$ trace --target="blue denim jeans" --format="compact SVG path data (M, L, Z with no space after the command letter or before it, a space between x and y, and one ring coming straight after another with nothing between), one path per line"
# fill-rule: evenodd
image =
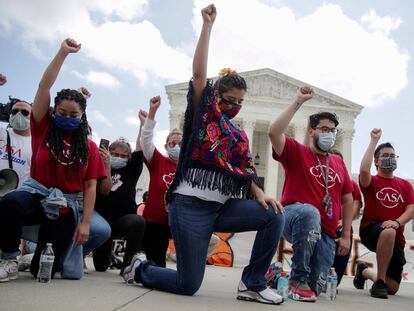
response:
M105 243L111 236L111 228L109 224L99 213L94 210L90 219L89 228L90 228L89 237L87 241L83 246L83 255L84 257L95 249L99 247ZM83 213L81 213L81 222L83 218Z
M243 283L251 290L260 291L266 287L265 273L273 257L284 226L284 215L276 214L272 207L265 209L255 200L231 199L224 204L202 200L196 197L175 194L169 210L169 222L176 249L177 259L177 270L157 267L152 261L145 261L135 270L135 281L147 287L185 295L192 295L200 288L204 275L208 245L213 231L232 233L250 231L257 231L249 264L243 271L242 278Z
M285 219L286 223L284 228L283 237L291 244L293 249L291 279L302 281L307 281L312 290L318 295L325 286L327 273L333 264L335 255L335 241L321 230L320 219L320 215L318 209L311 205L307 204L296 203L285 207Z

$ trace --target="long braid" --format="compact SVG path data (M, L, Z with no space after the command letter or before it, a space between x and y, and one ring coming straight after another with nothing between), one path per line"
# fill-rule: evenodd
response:
M75 161L81 165L87 161L89 155L88 140L89 126L85 112L86 110L86 100L81 93L75 90L68 89L64 89L59 92L55 98L55 108L63 100L72 100L79 104L83 114L82 114L80 126L72 134L71 145L68 157L69 162ZM53 122L51 122L48 129L46 137L46 142L50 149L50 159L56 159L53 154L57 156L62 154L64 150L64 140L65 132L61 129Z

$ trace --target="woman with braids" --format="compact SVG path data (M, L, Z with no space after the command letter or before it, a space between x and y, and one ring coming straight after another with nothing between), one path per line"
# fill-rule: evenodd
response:
M136 255L129 266L124 269L124 278L127 283L141 283L147 287L185 295L193 295L200 287L203 279L208 245L213 231L232 232L257 231L249 264L244 270L238 288L237 298L269 304L280 304L284 299L266 286L265 273L275 253L277 244L282 232L284 224L283 207L275 200L265 195L260 187L249 148L248 138L243 130L232 122L232 118L239 112L247 88L244 79L236 73L229 71L217 80L214 86L206 76L209 40L216 13L215 5L210 5L202 10L203 25L193 61L193 77L189 85L188 104L185 116L182 146L175 178L166 196L169 207L169 222L177 253L177 271L170 269L157 267L153 262L146 260L144 253ZM249 196L255 197L256 200L248 200Z
M59 51L46 70L41 80L35 97L31 115L32 151L31 177L17 190L6 195L0 203L0 247L2 251L2 267L8 274L8 279L17 279L17 269L16 258L19 254L19 243L23 225L41 224L38 239L38 245L30 268L33 275L37 275L40 254L46 243L51 241L55 254L55 260L52 272L60 271L63 278L79 279L83 276L82 253L82 245L88 241L90 247L97 247L110 237L110 229L107 223L93 210L96 194L97 180L106 177L104 166L97 147L88 137L89 128L85 112L86 108L86 100L82 94L76 90L64 89L58 92L54 100L55 106L50 110L50 91L67 56L80 50L80 45L70 38L63 41Z

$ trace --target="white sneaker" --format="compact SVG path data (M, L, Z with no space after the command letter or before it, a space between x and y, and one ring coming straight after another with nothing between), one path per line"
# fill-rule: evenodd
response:
M34 255L34 253L30 253L32 254L27 254L20 257L18 261L18 271L24 271L28 269L29 269L30 265Z
M147 260L145 254L141 252L142 253L137 253L132 259L130 264L124 268L123 274L122 275L126 284L133 284L134 282L135 271L143 261Z
M18 278L18 267L17 260L1 260L0 263L0 282L6 282L10 280L14 280Z
M241 280L238 287L237 298L238 300L253 301L258 302L266 304L271 304L278 305L284 302L284 300L282 296L278 295L275 291L268 287L260 292L256 292L248 289L242 281Z

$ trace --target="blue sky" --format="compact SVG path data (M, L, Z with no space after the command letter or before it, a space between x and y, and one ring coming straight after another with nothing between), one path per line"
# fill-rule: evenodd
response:
M394 1L244 0L220 0L214 2L218 9L217 21L212 35L209 74L216 75L220 68L229 66L241 71L268 67L346 98L366 107L358 118L353 146L353 172L357 171L372 127L383 128L383 139L394 143L400 157L398 175L414 179L414 166L411 160L414 148L411 136L414 131L413 81L414 71L411 59L414 52L413 32L414 26L414 4L410 1ZM209 1L171 0L115 0L65 1L61 0L13 1L0 0L0 72L7 76L9 82L0 89L0 101L5 102L9 94L31 101L43 71L56 52L62 40L69 36L83 43L80 53L69 57L53 89L53 93L62 88L88 87L93 94L88 105L88 117L97 136L112 140L122 135L133 142L137 132L137 113L139 109L147 109L148 98L160 94L164 99L159 113L157 129L162 137L169 128L168 115L169 107L164 88L165 84L187 81L191 75L191 59L201 23L199 11Z

